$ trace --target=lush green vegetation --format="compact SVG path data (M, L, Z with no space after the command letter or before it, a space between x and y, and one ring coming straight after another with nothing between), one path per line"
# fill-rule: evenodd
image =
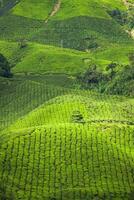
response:
M54 5L56 2L56 0L50 0L40 1L37 3L36 1L30 0L22 0L13 10L13 14L17 15L22 16L28 17L34 19L40 19L45 20L48 16L52 10Z
M94 63L94 65L92 64L84 73L80 74L77 75L77 83L81 85L82 88L99 90L101 92L107 92L111 94L117 94L129 96L134 96L134 55L133 53L128 56L129 58L129 65L125 65L123 66L118 63L114 62L109 63L106 67L105 71L108 73L100 71Z
M57 14L54 18L59 19L65 19L74 17L79 16L90 16L102 18L106 18L109 16L108 15L103 7L104 5L112 9L113 8L119 8L123 10L125 10L126 9L121 0L118 1L118 2L114 0L109 0L109 2L108 2L105 0L101 0L97 2L85 0L83 4L82 1L83 0L72 0L68 1L66 0L62 0L62 4L61 8ZM22 0L18 5L18 6L13 9L13 13L16 14L27 17L35 18L40 19L44 19L45 14L47 11L47 15L50 11L50 6L52 10L53 3L57 2L55 0L45 1L45 2L41 0L39 4L32 0ZM45 11L42 9L45 8ZM32 10L31 12L31 8L33 8ZM35 8L36 6L36 10Z
M133 128L125 126L120 127L111 125L107 129L105 125L98 126L94 125L79 125L71 125L50 126L39 128L34 128L31 130L19 131L1 147L1 163L0 168L2 180L3 180L2 185L6 186L5 188L6 192L5 194L8 198L13 195L13 199L37 199L37 194L39 199L84 199L92 199L96 198L103 199L129 199L130 193L133 187L133 179L132 177L133 165L132 161L133 157L133 145L132 141L133 135Z
M134 187L134 143L133 145L134 122L134 41L128 32L133 28L133 13L126 3L121 0L84 0L86 1L78 0L41 0L38 2L35 0L22 0L15 5L10 2L14 7L9 11L10 7L5 7L7 1L5 0L0 14L5 13L0 19L0 75L0 119L0 200L77 200L129 200L133 199ZM14 77L10 78L4 74L11 75L12 72ZM134 2L130 0L131 5Z
M63 80L59 81L61 75L54 80L54 74L53 77L54 84L49 79L49 75L43 77L39 76L15 77L11 80L7 80L7 85L2 78L4 86L2 90L1 99L1 137L0 171L1 179L1 195L6 196L7 200L11 196L15 199L36 199L38 194L39 199L69 199L85 199L98 197L99 199L103 198L124 199L129 197L133 189L133 177L132 173L133 163L133 144L132 140L133 136L133 126L134 118L133 114L134 108L134 100L125 97L102 95L84 90L76 90L69 88L70 80L66 83L66 87L61 86Z

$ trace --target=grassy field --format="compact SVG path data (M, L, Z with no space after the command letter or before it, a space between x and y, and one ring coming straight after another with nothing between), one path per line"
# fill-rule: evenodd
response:
M14 76L11 78L0 77L0 200L133 200L134 192L134 144L133 140L134 134L134 98L125 96L102 94L93 90L86 90L82 89L76 80L76 75L85 72L91 65L97 65L97 69L105 74L107 65L112 62L118 63L117 71L121 71L125 65L130 65L129 54L134 52L134 42L122 26L111 17L107 12L118 8L125 13L127 9L122 0L84 0L61 0L61 3L55 15L51 16L51 12L54 11L58 2L57 0L41 0L38 2L35 0L22 0L10 10L7 10L4 15L0 17L0 52L7 58L10 63L12 72ZM8 2L5 0L4 5Z

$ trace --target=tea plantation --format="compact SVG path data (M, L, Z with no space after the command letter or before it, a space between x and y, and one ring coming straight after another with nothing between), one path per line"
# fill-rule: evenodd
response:
M0 61L0 200L134 200L134 95L133 59L134 45L133 39L125 29L126 27L119 24L115 19L110 16L108 11L119 10L123 13L128 13L128 4L121 0L84 0L40 0L39 2L34 0L23 0L10 2L6 0L1 2L0 13L0 52L9 62L12 76L9 78L1 75L5 65ZM103 81L107 81L108 86L122 77L122 83L121 88L130 83L131 92L119 93L118 90L112 91L104 90ZM78 79L83 74L89 69L89 75L86 84L95 84L95 88L87 88L82 86ZM112 77L107 69L110 63L116 63L117 66ZM97 72L103 80L97 83ZM132 67L124 74L123 70L128 69ZM133 0L129 1L133 7ZM7 7L11 3L11 8ZM119 77L122 72L123 76Z

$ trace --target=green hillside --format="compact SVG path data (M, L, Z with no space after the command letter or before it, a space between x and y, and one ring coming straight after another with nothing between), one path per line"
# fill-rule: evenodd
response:
M133 177L132 173L133 165L133 122L134 100L125 97L101 95L94 92L69 89L69 83L66 82L66 88L60 86L63 80L56 83L49 82L48 76L42 78L39 76L29 78L29 80L23 76L13 81L2 89L1 98L1 107L2 111L1 120L4 123L1 123L1 141L0 146L1 150L0 159L1 165L0 169L1 181L1 196L5 195L7 199L11 196L14 199L37 199L37 195L39 199L77 199L81 200L98 198L103 199L128 199L133 189ZM79 115L82 115L82 119L79 119Z
M41 89L42 93L45 97L38 95L40 85L38 85L37 96L32 96L29 104L31 111L37 103L41 105L34 110L19 119L7 128L7 125L1 133L1 154L0 158L1 166L1 187L8 199L11 196L16 199L37 199L37 195L39 199L81 199L83 200L93 198L106 199L129 199L134 186L133 185L132 171L133 167L133 117L132 113L134 109L134 103L133 99L114 96L110 97L84 91L80 91L53 89L53 91L45 89L46 93ZM27 87L28 95L21 90L24 96L23 98L19 95L18 102L16 102L17 97L10 95L10 101L12 97L9 110L8 103L3 107L3 111L8 109L10 117L6 116L8 120L15 115L16 103L17 103L17 110L28 108L28 104L23 108L26 103L30 91ZM81 123L74 113L80 113L83 117ZM50 100L45 99L47 92ZM32 86L35 94L34 82ZM56 98L51 97L55 94ZM42 101L45 101L42 106ZM13 104L13 97L15 101ZM62 95L64 92L66 95Z
M44 73L50 72L74 74L82 72L93 62L98 65L99 68L105 70L107 64L113 61L122 64L128 64L128 56L134 49L134 43L128 34L124 31L123 27L110 17L107 11L117 8L124 10L126 9L122 1L86 1L84 3L72 1L61 1L60 7L53 17L51 13L54 8L54 5L57 5L56 1L41 1L38 3L32 0L28 1L21 1L9 12L0 18L0 26L2 27L0 30L0 42L1 52L9 58L14 67L13 72L16 73L28 72L35 73L39 72ZM23 49L19 49L19 43L24 40L27 41L27 48ZM70 50L70 48L88 52L85 54ZM57 49L52 46L60 47ZM63 49L64 48L69 48L69 50ZM73 12L73 16L69 14Z
M33 0L22 0L15 8L14 10L13 8L13 14L26 17L37 19L45 20L48 16L52 10L54 5L55 4L57 0L48 0L44 1L40 0L37 4L37 1Z
M41 1L31 0L9 1L0 1L0 200L133 200L134 192L134 144L133 140L134 132L134 41L130 33L133 29L133 1L113 0L39 0Z
M113 121L120 123L122 121L130 123L134 120L134 118L131 114L131 110L133 109L133 104L130 100L124 99L124 101L120 102L120 98L114 98L107 96L103 96L101 97L96 94L95 95L85 94L77 95L77 91L74 94L57 97L53 99L42 105L38 108L29 113L26 117L22 118L12 125L12 129L20 128L26 128L40 126L47 124L55 124L60 123L62 124L71 122L71 116L72 116L74 112L79 111L83 117L84 123L93 122L98 120L100 123L104 121L108 122ZM78 91L79 94L81 92L79 91ZM132 103L132 107L131 108L131 103Z
M111 43L122 43L127 42L131 43L132 41L127 35L120 25L118 24L108 15L107 10L116 8L125 9L123 5L122 1L105 3L100 1L96 2L87 0L84 4L79 1L61 1L61 5L59 9L55 15L49 18L48 23L45 23L45 19L49 16L52 10L53 6L55 2L51 1L48 7L48 1L38 3L38 7L36 2L29 0L31 1L22 1L15 7L11 13L1 18L0 23L1 27L5 28L1 30L0 35L2 39L18 40L23 37L29 40L60 46L61 46L61 39L64 47L79 49L87 49L91 39L98 43L98 46L105 46ZM13 21L15 25L15 30L13 27ZM41 18L43 14L43 19ZM5 31L7 33L5 36ZM36 7L36 9L33 8ZM73 13L73 15L70 14Z
M126 45L119 45L121 46L115 45L111 46L108 50L106 49L103 51L98 51L89 53L87 52L81 52L79 51L62 48L39 44L37 43L27 43L27 47L24 49L20 49L19 44L18 42L14 42L0 41L0 45L1 53L3 53L9 60L14 67L12 68L13 73L60 73L73 74L73 75L84 71L88 68L91 63L95 63L100 69L105 71L106 65L112 61L117 62L120 64L129 64L128 54L133 51L133 47L129 44L126 48Z
M126 126L122 127L115 126L111 126L107 128L105 126L85 125L65 125L63 126L53 126L38 128L26 131L17 131L15 135L4 144L1 146L1 163L0 168L2 180L4 180L0 186L5 188L7 198L11 197L14 199L71 199L96 199L94 198L103 199L129 199L130 194L134 187L132 175L133 167L133 144L131 141L133 137L133 129Z
M108 2L104 0L95 1L91 0L92 1L85 0L83 3L82 0L77 0L79 1L73 0L68 1L66 0L61 0L61 8L57 14L54 18L63 20L69 18L80 16L88 16L106 18L108 17L108 14L106 12L105 7L115 8L119 8L123 10L125 10L126 9L121 0L117 1L113 0L115 1L108 0L110 1ZM30 0L22 0L13 10L13 14L41 20L43 19L44 21L45 17L45 13L47 11L47 15L48 15L52 8L54 3L59 2L55 0L45 1L45 2L41 0L37 5L37 2L36 1ZM43 7L45 10L46 11L44 13ZM31 10L32 8L32 12Z
M10 41L19 43L22 40L24 40L48 45L74 49L85 51L87 51L90 57L90 53L99 55L102 60L108 60L117 61L121 62L126 63L128 54L133 51L134 43L128 34L124 31L123 27L114 20L110 16L107 11L112 10L118 8L122 10L127 10L121 0L115 1L91 1L87 0L83 2L81 1L62 1L56 13L51 17L51 13L57 4L57 1L42 1L41 0L39 4L32 0L27 1L23 0L15 6L12 10L2 17L0 19L0 26L2 27L0 30L0 41ZM19 66L17 71L20 71L20 68L24 67L25 68L27 64L29 65L28 61L24 58ZM54 61L56 66L59 65L58 59ZM41 65L41 69L44 68L44 61ZM32 54L30 51L30 57L27 57L29 61ZM34 60L34 65L36 65L37 59ZM110 50L110 54L109 58L106 57L109 53ZM39 57L36 53L35 57ZM81 65L76 62L76 65ZM46 18L48 20L46 23ZM61 70L59 68L59 73ZM104 50L104 54L102 53Z

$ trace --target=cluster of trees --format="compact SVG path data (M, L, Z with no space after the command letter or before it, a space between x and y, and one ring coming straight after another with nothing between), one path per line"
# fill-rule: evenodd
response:
M109 15L113 18L119 23L122 25L126 24L127 22L127 15L128 15L126 11L122 11L117 8L117 9L112 10L108 11Z
M2 76L8 78L12 77L13 75L11 72L11 65L7 59L4 55L0 53L0 76ZM18 43L19 49L23 49L27 47L28 45L27 40L23 38L21 39L20 39Z
M106 91L112 94L114 93L115 94L121 94L129 96L134 96L134 54L130 54L129 58L130 64L128 65L122 66L122 70L121 70L115 74L115 77L113 79L108 85L106 89Z
M108 74L105 73L105 75L102 71L98 70L97 66L94 64L87 69L83 74L79 74L77 77L78 82L80 82L82 86L83 87L87 89L92 89L97 88L99 87L100 89L100 85L104 85L108 82L112 80L116 73L116 71L117 63L111 62L113 63L111 63L106 67L106 71L108 71Z
M7 59L3 54L0 54L0 76L7 77L8 78L12 77L11 68L10 64Z
M108 11L109 15L116 20L119 24L124 25L126 25L129 30L133 29L134 27L134 7L130 7L128 11L122 11L119 9L118 8L113 10Z
M99 70L96 65L93 65L91 66L82 74L77 75L77 81L81 86L82 88L89 89L95 89L100 91L101 92L107 92L113 94L119 94L130 95L134 96L134 54L130 54L129 57L130 64L125 66L120 66L118 69L119 64L114 62L112 62L106 66L106 70L105 73ZM117 70L120 68L122 70Z

